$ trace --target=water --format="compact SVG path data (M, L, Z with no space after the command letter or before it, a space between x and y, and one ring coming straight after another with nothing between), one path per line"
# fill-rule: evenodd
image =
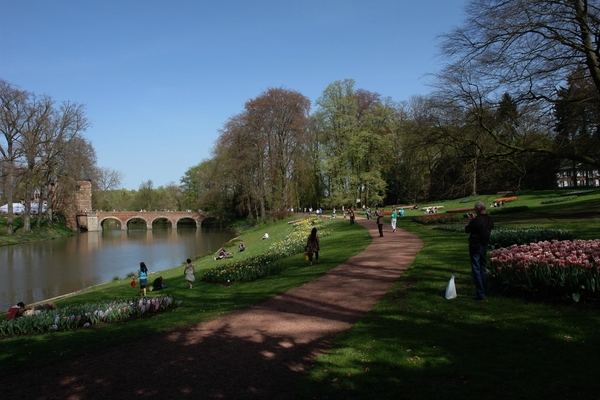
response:
M106 230L102 232L87 232L71 237L0 247L0 310L5 310L21 300L26 304L42 301L73 292L98 284L109 282L115 277L124 278L131 272L137 272L140 262L144 261L151 272L168 269L181 265L186 259L216 251L226 242L234 237L234 233L226 230L202 230L194 228L164 229L148 230L144 229L124 231L118 230Z

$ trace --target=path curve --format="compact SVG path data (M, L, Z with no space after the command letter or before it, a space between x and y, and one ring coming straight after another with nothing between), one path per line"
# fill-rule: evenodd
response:
M392 233L389 225L385 225L384 238L380 238L374 220L357 219L358 223L367 227L374 240L365 250L317 279L246 310L237 311L214 320L161 335L156 335L143 341L116 346L87 358L81 357L56 365L48 366L5 378L0 383L0 392L3 398L47 400L130 399L278 399L305 376L315 358L327 351L336 335L348 329L380 301L383 295L391 289L402 272L408 268L424 244L419 237L400 229ZM322 258L327 256L324 249Z

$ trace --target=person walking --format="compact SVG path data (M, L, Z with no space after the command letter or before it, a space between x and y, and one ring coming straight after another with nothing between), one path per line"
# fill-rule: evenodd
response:
M140 262L140 267L138 271L138 274L140 286L140 295L145 297L146 295L146 288L147 284L148 270L144 262Z
M377 218L377 223L380 237L383 237L383 221L384 217L383 215L383 211L378 211L376 212Z
M472 299L479 300L483 300L488 293L487 274L486 270L487 266L486 256L490 234L494 227L493 219L487 214L485 204L480 201L475 203L474 208L476 216L470 213L467 216L469 220L465 227L465 232L469 234L469 253L473 280L476 288L476 294Z
M312 265L313 255L315 256L315 260L318 264L319 260L319 256L320 244L319 238L317 234L317 227L312 228L311 232L308 237L306 247L307 252L310 265Z
M192 260L188 258L187 260L187 264L184 270L184 275L190 289L194 288L193 287L193 283L195 280L195 270L194 266L191 261Z
M394 205L393 210L391 216L391 223L392 231L395 232L396 232L397 217L397 213Z
M355 221L355 215L353 209L351 209L347 212L349 212L350 224L350 225L354 225Z

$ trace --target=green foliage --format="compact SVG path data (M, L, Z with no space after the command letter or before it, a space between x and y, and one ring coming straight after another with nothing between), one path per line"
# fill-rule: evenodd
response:
M523 212L529 210L529 207L525 205L521 206L511 206L507 207L491 208L487 210L488 214L494 215L501 214L509 214Z
M424 224L451 224L459 222L459 218L455 215L445 214L431 214L429 215L424 215L413 217L412 220L419 223ZM464 226L463 229L464 231Z
M520 245L534 243L542 241L563 240L571 240L575 237L571 232L563 229L556 229L536 227L520 228L514 228L496 227L492 231L490 237L490 248L508 247L514 245Z
M89 326L100 323L110 323L158 313L177 306L171 296L160 296L156 297L127 300L117 300L110 302L88 303L65 307L58 309L46 311L37 311L32 315L9 320L0 321L0 335L22 335L66 331Z

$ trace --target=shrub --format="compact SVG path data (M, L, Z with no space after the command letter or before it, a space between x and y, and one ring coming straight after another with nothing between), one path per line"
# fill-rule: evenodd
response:
M447 224L441 224L437 227L434 228L436 229L454 232L465 233L465 224L449 223Z
M493 208L487 209L488 214L507 214L512 213L523 212L529 210L529 206L516 206L512 207L507 207Z
M593 188L588 190L584 190L574 191L562 194L561 196L575 196L589 194L594 192Z
M593 240L559 241L555 240L502 248L492 251L490 258L490 280L492 284L496 284L504 291L512 291L567 296L578 302L581 297L600 297L600 239Z
M475 208L471 207L466 207L464 208L457 208L446 210L446 213L462 213L473 212Z
M489 243L491 248L495 248L508 247L514 245L525 245L542 241L557 240L573 240L573 234L566 230L534 227L524 228L511 228L497 227L491 231Z
M454 215L442 214L428 214L430 215L425 215L413 217L413 221L423 224L444 224L460 222L459 221L458 217Z
M86 327L102 322L108 323L119 321L150 314L154 314L176 306L172 297L166 295L156 297L127 300L117 300L110 302L93 303L67 307L46 311L36 311L33 315L0 322L0 335L14 335L44 333L56 331L63 331Z

